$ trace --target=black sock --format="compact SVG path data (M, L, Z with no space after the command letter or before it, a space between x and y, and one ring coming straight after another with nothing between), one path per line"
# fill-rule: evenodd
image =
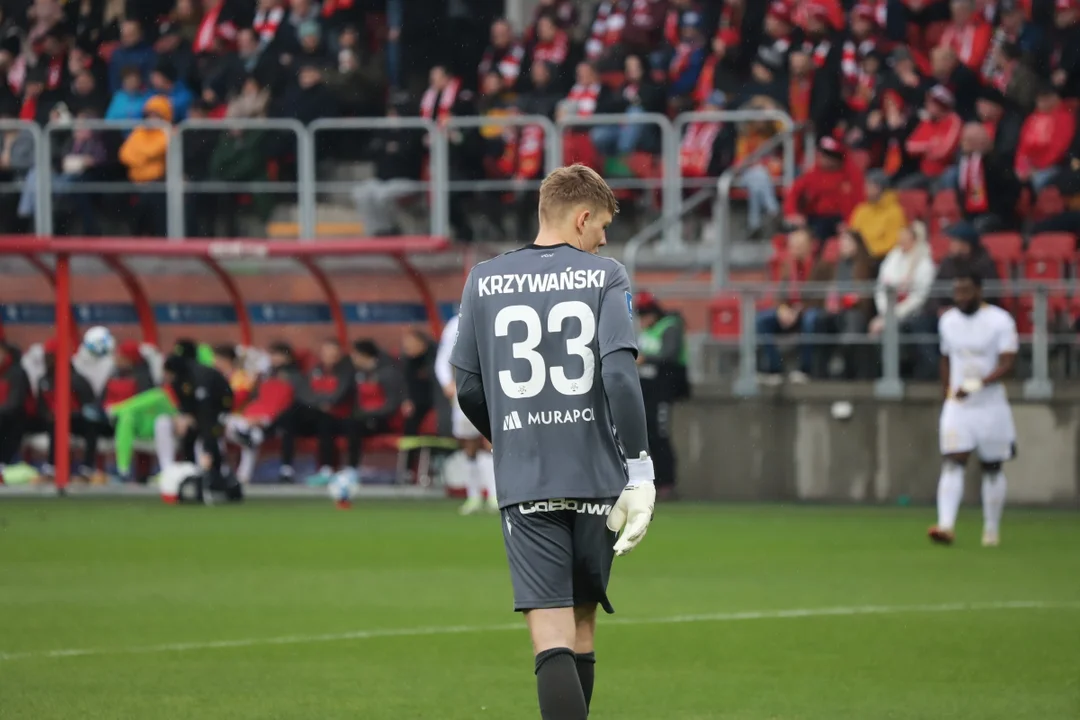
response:
M576 666L583 692L587 708L591 705L595 676L595 665L596 661L595 652L575 654Z
M535 667L539 704L543 720L587 720L588 710L577 669L575 655L570 648L554 648L543 651L536 656Z

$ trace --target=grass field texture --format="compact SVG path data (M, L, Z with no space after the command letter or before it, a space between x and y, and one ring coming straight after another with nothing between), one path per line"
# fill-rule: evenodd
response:
M0 719L405 719L456 720L538 718L528 638L513 612L498 518L459 518L451 504L368 504L343 513L327 502L254 502L238 507L174 508L152 501L0 500ZM890 719L1075 720L1080 717L1080 515L1007 510L1001 548L979 548L980 520L974 510L962 515L957 547L931 547L922 534L933 517L924 509L885 509L664 505L640 549L616 562L611 594L619 614L601 620L593 718L616 720L886 720Z

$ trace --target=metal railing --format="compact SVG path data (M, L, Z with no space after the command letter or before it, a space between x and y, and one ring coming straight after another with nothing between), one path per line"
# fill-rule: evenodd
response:
M663 114L600 115L562 118L557 124L542 116L461 117L440 125L424 118L360 118L319 120L305 127L293 119L252 119L188 120L172 127L154 120L153 126L171 130L164 180L148 183L80 181L67 188L57 188L57 137L78 127L101 132L128 132L146 121L76 120L41 127L29 122L3 121L0 128L30 132L36 147L37 162L31 171L35 184L35 231L42 235L53 233L53 196L58 193L82 193L105 194L163 192L166 196L166 224L170 238L181 239L186 231L184 215L185 200L188 194L215 193L295 193L300 239L315 237L317 191L337 184L318 182L316 172L318 135L334 131L370 131L413 128L430 134L431 234L444 236L450 232L448 192L456 191L522 190L522 183L512 180L486 180L472 181L450 178L450 134L455 130L470 130L490 126L541 126L544 134L545 174L562 164L564 133L575 129L634 124L659 128L661 179L615 179L614 186L630 188L655 188L660 191L662 223L650 226L650 232L661 232L671 244L682 240L679 219L687 207L682 201L684 185L679 162L680 134L688 123L698 121L741 122L760 120L780 122L784 129L784 183L790 183L796 171L794 163L793 123L785 113L772 111L724 111L713 113L690 113L671 120ZM203 179L186 179L183 166L185 137L196 131L260 131L290 134L295 137L297 174L296 182L220 182ZM694 207L702 201L693 197ZM11 191L22 188L12 183ZM109 159L115 168L116 158Z
M301 160L312 155L313 136L298 120L254 118L250 119L230 119L225 127L218 120L190 119L177 124L170 143L167 170L167 219L168 237L172 240L180 240L187 236L185 202L186 194L252 193L261 194L294 193L297 199L299 235L302 240L314 239L315 231L314 175L307 172L311 168ZM292 134L295 138L297 161L297 182L275 181L234 181L188 180L184 163L184 136L191 131L279 132Z
M795 172L794 153L794 134L803 127L791 124L789 119L789 123L780 134L776 135L753 152L726 170L719 179L717 185L717 198L714 213L716 223L717 241L713 267L712 284L715 291L728 284L729 279L732 236L731 190L739 175L773 152L777 143L783 143L785 156L784 165L783 187L789 188L794 181Z
M698 121L715 122L744 122L763 120L781 122L782 129L728 171L733 179L738 172L772 154L779 146L783 146L784 161L783 184L789 188L796 174L794 146L794 137L804 126L794 124L786 113L773 110L761 111L722 111L703 113L685 113L676 119L675 126L679 132L690 123ZM635 277L639 254L643 247L661 235L670 242L672 234L681 234L680 224L685 216L725 190L722 175L720 180L700 189L685 202L680 202L679 210L672 216L663 216L636 233L627 243L624 255L624 263L631 278ZM714 216L717 220L717 232L721 234L716 243L713 265L713 287L718 288L727 283L730 264L730 231L720 219L723 211L730 212L730 203L714 211ZM678 179L678 199L682 197L684 185L679 166L679 157L676 153L674 172ZM727 182L726 191L730 193L731 183Z
M302 188L302 192L309 194L313 209L310 238L314 236L314 211L316 195L320 191L333 192L337 190L349 190L355 183L338 183L317 180L317 157L318 137L320 133L351 131L363 132L368 131L411 130L422 131L428 135L430 153L428 182L417 181L415 187L417 192L430 192L430 234L434 236L448 236L450 231L448 198L446 192L439 192L437 188L445 185L450 176L447 138L436 123L426 118L416 117L387 118L328 118L314 121L306 128L310 138L308 145L310 152L298 160L306 168L305 173L311 180L310 188Z
M680 215L680 175L678 161L680 139L670 119L665 115L658 113L623 114L595 115L582 117L574 116L562 118L556 124L558 128L557 158L560 164L563 156L562 143L564 133L571 128L593 128L601 126L650 125L659 127L661 135L661 166L663 170L661 181L661 194L662 216L672 221L671 225L667 226L668 239L674 243L680 241L678 224L673 221Z
M939 336L924 329L920 332L903 331L896 310L898 298L894 288L864 283L801 283L796 287L800 302L819 300L832 296L851 295L874 306L876 292L885 291L884 325L878 336L867 332L840 334L819 334L799 332L797 327L781 333L759 337L758 324L762 314L775 307L793 287L776 284L735 283L725 289L725 296L738 298L739 334L736 341L708 338L700 343L700 352L693 360L695 375L708 382L723 382L724 375L718 372L717 352L737 353L738 360L731 386L734 395L751 398L760 392L759 357L765 347L795 343L799 345L867 348L879 350L881 374L874 382L874 394L881 399L902 399L905 393L905 381L900 374L904 349L937 346ZM1054 329L1051 298L1076 297L1076 282L1013 281L1008 283L995 281L984 283L984 296L990 301L1000 298L1010 298L1013 309L1030 310L1030 334L1021 336L1024 365L1030 369L1023 385L1024 399L1037 400L1052 397L1054 386L1051 376L1051 356L1063 350L1071 352L1070 364L1080 359L1080 335L1065 324ZM927 306L910 315L908 319L927 318L920 326L936 329L935 300L952 297L952 286L935 283L930 292ZM1067 314L1056 319L1066 324L1069 318Z
M34 227L37 234L43 234L48 228L41 199L45 195L49 193L49 187L47 179L34 166L41 165L42 152L45 146L43 130L37 124L27 121L0 119L0 134L17 133L28 133L32 143L33 166L25 168L16 168L14 174L16 178L3 189L7 191L22 194L28 179L35 183ZM9 140L13 143L18 142L20 138L17 134ZM20 179L19 173L25 173ZM5 147L2 149L11 150Z

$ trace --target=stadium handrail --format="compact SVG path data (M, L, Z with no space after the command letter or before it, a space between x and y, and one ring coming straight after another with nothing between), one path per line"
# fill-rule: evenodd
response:
M223 130L290 132L296 136L298 176L296 186L300 240L309 241L314 240L316 223L316 195L314 189L315 174L313 165L302 160L312 157L314 153L312 133L298 120L285 118L230 118L228 126L223 128L220 120L204 119L188 119L178 123L168 149L168 160L166 168L167 198L166 226L169 239L180 240L186 236L184 204L186 192L221 192L224 186L226 192L250 192L254 193L285 192L292 189L292 184L280 182L244 183L214 183L215 189L204 188L201 183L185 182L183 163L183 142L185 130Z
M732 390L740 398L758 395L757 364L758 343L756 321L760 300L779 297L786 292L797 292L799 299L818 299L834 294L857 294L863 299L872 300L876 290L885 289L887 299L884 326L880 339L882 349L883 373L875 385L875 396L884 399L901 399L904 394L904 384L900 377L900 354L902 342L898 320L895 314L898 293L894 287L881 288L874 281L832 283L810 281L794 283L759 282L754 283L740 282L728 284L717 297L738 297L739 306L739 369ZM1075 282L1068 280L995 280L983 282L984 295L988 300L1012 300L1025 295L1031 295L1031 336L1024 335L1022 339L1031 345L1032 376L1024 383L1024 397L1032 401L1053 397L1053 383L1050 378L1049 359L1051 343L1070 342L1077 340L1075 332L1060 336L1051 333L1050 299L1052 295L1071 295L1080 299ZM951 297L952 283L938 282L931 286L928 299ZM904 342L934 342L935 336L905 336ZM875 338L865 335L851 339L878 342Z
M298 157L298 164L305 168L305 176L310 178L310 184L299 191L311 196L312 208L317 192L321 189L334 192L332 183L317 182L317 135L321 132L346 131L351 130L370 131L411 129L425 131L430 139L430 181L425 183L418 180L418 190L427 190L430 196L430 235L438 237L445 237L450 235L449 200L446 192L438 192L436 188L450 180L448 139L445 134L438 131L439 127L437 123L425 117L383 117L379 118L325 118L314 121L307 126L309 152ZM310 227L301 227L301 235L314 237L315 225L313 216Z
M790 117L780 111L768 110L764 111L745 111L698 113L687 113L676 118L676 127L682 127L696 117L709 121L721 116L741 122L772 119L784 122L779 116L787 119L784 129L769 139L753 152L733 167L742 168L767 156L781 144L785 145L785 179L789 174L794 177L793 136L806 127L806 123L792 124ZM638 259L641 249L662 234L666 240L672 241L672 236L667 233L674 231L678 233L684 215L694 210L718 193L718 183L700 189L686 201L681 203L678 213L673 216L664 215L651 223L630 238L624 252L624 263L632 283L636 274ZM680 187L678 197L682 195L681 172L676 164L675 174L679 176ZM790 169L787 164L788 149L792 149ZM685 116L690 116L690 120L682 121Z
M730 202L731 189L739 174L764 157L767 153L768 142L749 155L726 170L720 177L717 183L717 200L714 212L714 221L716 225L717 238L712 273L712 287L716 290L726 285L729 280L732 225ZM794 181L794 159L793 136L797 130L805 127L805 122L798 125L789 125L784 132L775 137L785 137L785 188L789 188Z
M680 131L687 123L699 120L742 122L763 119L778 121L790 131L794 125L785 112L772 110L739 110L682 114L673 121L659 112L630 115L610 114L563 118L556 122L537 116L474 117L452 118L444 127L425 118L326 118L305 126L296 120L259 118L188 119L174 125L155 120L148 123L171 132L164 182L138 183L127 181L79 183L78 191L110 194L166 191L166 225L169 237L178 240L185 238L184 197L189 192L297 193L299 239L309 241L315 239L317 191L334 183L317 183L317 134L337 130L370 130L410 128L427 131L431 137L430 181L426 185L431 192L431 236L449 235L449 191L456 190L533 189L515 180L467 181L450 181L448 128L461 127L542 125L545 135L545 170L550 171L562 164L563 133L573 128L634 124L657 126L661 132L661 191L662 215L670 220L662 226L666 236L675 243L681 238L677 220L683 210L681 199L684 184L679 165ZM185 133L194 130L246 130L286 131L297 137L297 182L185 182L182 147ZM39 235L53 234L53 196L59 191L54 182L52 135L81 127L104 131L126 131L149 122L141 120L78 119L67 121L54 121L42 127L27 121L2 120L1 128L25 130L33 136L35 165L43 170L36 173L34 231ZM794 174L794 143L789 131L784 136L784 182L789 184ZM623 188L653 187L657 181L633 179L613 182Z

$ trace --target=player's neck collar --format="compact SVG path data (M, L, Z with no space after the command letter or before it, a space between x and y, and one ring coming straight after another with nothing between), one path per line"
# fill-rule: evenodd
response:
M546 250L548 251L564 247L572 249L583 253L584 251L570 243L564 241L556 244L542 245L535 242L525 246L521 249L534 250Z

